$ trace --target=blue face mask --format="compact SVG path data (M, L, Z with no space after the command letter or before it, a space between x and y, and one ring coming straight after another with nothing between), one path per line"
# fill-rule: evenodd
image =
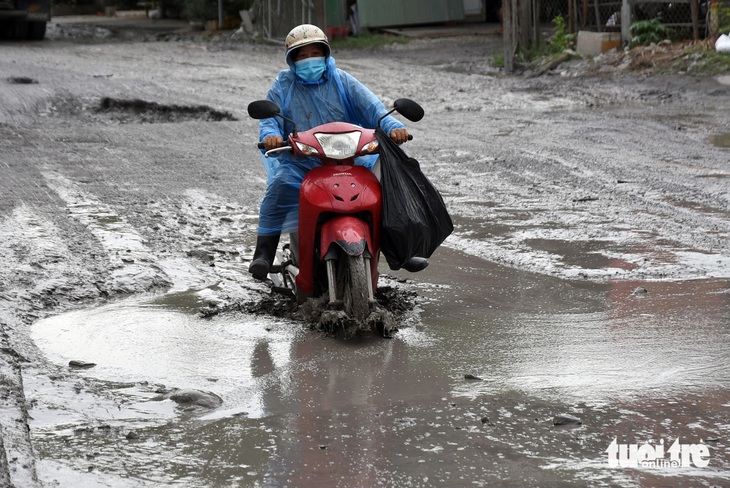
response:
M319 81L326 69L325 58L323 57L311 57L295 62L295 73L306 82L310 82L311 83Z

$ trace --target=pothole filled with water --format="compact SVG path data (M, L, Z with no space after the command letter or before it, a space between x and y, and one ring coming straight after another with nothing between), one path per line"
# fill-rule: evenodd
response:
M717 147L726 148L730 148L730 133L725 133L721 134L717 134L711 138L711 144Z
M36 84L39 82L38 81L32 78L23 76L19 76L15 77L11 77L7 78L7 82L11 84Z
M192 121L215 122L238 121L230 112L217 110L209 106L203 105L189 105L167 104L139 99L126 99L107 97L98 98L96 97L84 99L80 98L59 96L52 100L44 115L85 119L91 122L109 122L117 124L143 124L176 123Z
M100 100L95 113L104 114L114 121L122 123L171 123L192 120L198 120L215 122L224 121L234 121L238 120L229 113L216 110L208 106L194 105L168 105L137 99L128 100L105 97Z

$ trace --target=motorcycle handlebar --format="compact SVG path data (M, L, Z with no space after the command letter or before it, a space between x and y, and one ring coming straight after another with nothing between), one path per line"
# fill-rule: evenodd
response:
M260 142L258 143L257 144L257 148L261 150L265 150L266 149L265 144L266 143ZM285 140L281 147L279 148L287 147L291 147L290 143L286 141Z
M261 150L263 150L265 149L265 145L262 141L257 144L257 148ZM408 141L413 140L413 135L411 134L408 135Z

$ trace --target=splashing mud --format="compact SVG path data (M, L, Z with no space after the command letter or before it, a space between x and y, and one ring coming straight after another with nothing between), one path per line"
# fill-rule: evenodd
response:
M304 323L312 329L321 331L332 337L350 338L359 332L374 332L383 337L389 338L399 330L397 324L402 322L406 314L414 310L418 298L416 293L410 290L393 286L381 286L375 292L376 303L372 304L370 313L362 323L358 323L348 318L343 311L331 308L326 296L309 300L299 307L294 300L273 293L258 299L218 306L207 306L200 308L199 312L202 317L210 317L233 312L240 312L271 316Z

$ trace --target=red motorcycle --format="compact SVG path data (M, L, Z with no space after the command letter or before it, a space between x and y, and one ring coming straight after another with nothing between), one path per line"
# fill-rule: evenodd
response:
M371 315L377 305L373 293L377 289L380 248L381 214L382 200L380 182L369 169L354 164L355 157L378 153L379 147L374 130L343 122L334 122L321 125L300 133L295 126L284 146L266 152L266 156L283 151L291 151L297 155L318 158L323 165L310 170L304 177L300 192L298 234L290 234L290 241L277 256L278 263L271 268L272 291L295 297L300 304L308 299L322 296L326 293L330 309L339 311L337 322L353 325L360 329L369 328L374 324ZM248 114L255 119L282 117L279 107L273 102L262 100L253 102L248 107ZM406 99L395 100L394 108L379 120L396 111L414 123L422 118L423 110L416 102ZM258 144L259 149L264 149L262 142Z

